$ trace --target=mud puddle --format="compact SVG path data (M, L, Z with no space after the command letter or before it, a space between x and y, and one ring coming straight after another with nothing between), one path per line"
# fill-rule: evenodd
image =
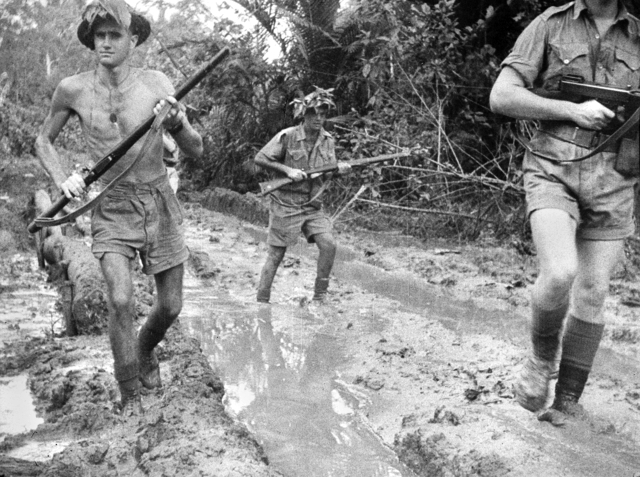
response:
M439 321L445 327L459 334L487 334L505 339L519 346L528 347L527 315L521 312L482 308L472 299L461 301L442 296L442 288L415 280L415 275L408 272L396 271L388 271L360 261L358 253L346 247L339 245L334 267L332 272L333 276L348 283L354 283L367 292L394 300L401 304L403 309ZM594 362L594 371L608 375L615 379L625 380L631 384L640 385L640 361L632 357L617 352L602 345ZM252 226L244 226L243 231L258 241L266 241L266 231ZM316 251L314 247L301 240L296 245L296 253L315 257Z
M43 338L58 335L63 331L63 317L56 307L57 290L49 284L44 284L44 273L38 269L37 259L20 255L16 255L13 261L14 271L0 280L0 286L2 293L0 300L0 343L9 343L32 338ZM7 457L37 462L44 462L50 460L54 454L62 452L71 442L52 440L40 440L36 429L45 421L37 412L27 373L18 375L0 377L0 444L8 437L27 433L28 437L19 445L6 453ZM1 358L13 357L5 352Z
M36 415L35 407L32 398L27 382L27 375L19 375L17 376L0 378L0 442L2 442L7 435L23 433L37 428L44 421Z
M199 341L212 366L220 375L226 389L225 404L229 412L245 424L263 446L272 466L287 476L304 476L365 475L373 477L401 477L415 475L399 462L394 452L388 448L369 426L363 414L369 404L367 397L341 378L340 370L349 359L346 341L336 331L337 324L332 323L332 310L262 305L240 301L219 290L205 287L199 279L187 276L185 282L185 305L180 319Z

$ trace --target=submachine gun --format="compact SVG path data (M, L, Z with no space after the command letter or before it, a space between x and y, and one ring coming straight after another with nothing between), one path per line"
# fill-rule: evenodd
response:
M574 102L581 102L590 99L594 99L606 107L616 112L620 106L624 106L624 121L628 120L637 109L640 108L640 89L622 88L585 81L583 77L576 75L566 75L561 78L559 85L560 92L549 96L557 99L563 99Z
M632 168L637 169L640 161L638 157L638 124L640 120L640 89L622 88L585 81L583 77L576 75L566 75L561 78L558 91L545 91L535 90L536 94L553 99L560 99L573 102L581 102L594 99L617 114L613 126L620 125L596 147L587 154L580 157L571 159L571 162L584 160L597 154L619 141L618 155L634 163Z

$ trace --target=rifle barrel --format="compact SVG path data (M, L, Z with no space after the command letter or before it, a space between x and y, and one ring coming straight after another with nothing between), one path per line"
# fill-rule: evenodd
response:
M630 90L609 86L577 82L573 81L561 80L560 85L562 91L570 94L574 94L594 99L601 99L623 104L635 99L640 101L640 97L637 90Z
M352 160L346 162L353 167L365 165L373 163L382 162L387 160L411 155L411 152L404 152L402 153L396 153ZM281 177L272 180L260 183L261 195L264 196L275 191L280 188L293 182L293 180L287 177ZM338 168L337 164L330 164L310 169L304 171L308 174L323 173L339 169Z

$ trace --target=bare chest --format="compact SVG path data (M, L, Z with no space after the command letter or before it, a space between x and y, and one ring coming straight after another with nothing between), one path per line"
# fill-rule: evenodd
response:
M110 87L104 84L94 75L78 97L72 107L78 116L86 138L101 141L119 140L129 134L152 114L153 108L163 96L134 77L124 81L122 85Z

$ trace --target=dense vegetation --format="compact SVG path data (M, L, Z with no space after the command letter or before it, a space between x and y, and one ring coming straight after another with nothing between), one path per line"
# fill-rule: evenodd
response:
M335 89L337 110L329 125L338 140L340 158L349 159L413 148L413 156L394 165L374 167L335 182L330 190L331 208L339 215L348 205L350 217L370 226L395 220L412 233L428 234L438 225L473 236L485 230L510 233L522 224L522 194L518 161L522 152L511 131L516 126L492 115L488 109L488 94L501 62L521 29L541 10L557 2L538 0L237 0L232 7L203 0L141 0L134 5L152 20L152 39L136 50L135 64L164 71L178 84L223 45L232 48L233 57L187 97L189 116L205 137L206 151L201 161L183 157L183 176L193 189L222 185L241 192L254 191L265 176L251 165L256 151L278 130L293 123L290 102L316 85ZM0 23L0 151L6 155L33 154L33 143L53 89L62 77L93 67L93 57L74 36L83 0L3 0ZM67 129L59 143L74 152L83 150L77 127Z

